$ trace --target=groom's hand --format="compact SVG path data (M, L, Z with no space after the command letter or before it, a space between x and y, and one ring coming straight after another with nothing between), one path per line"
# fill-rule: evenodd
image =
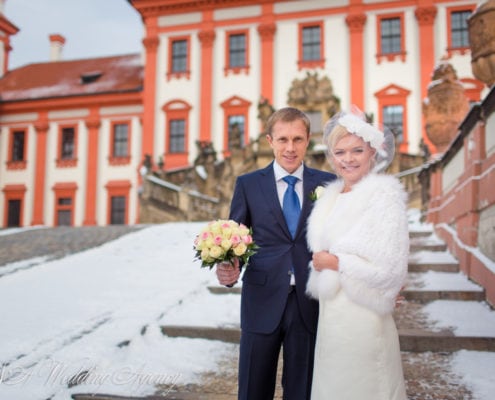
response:
M233 263L236 265L233 265L227 262L223 262L216 265L216 272L219 283L226 286L233 286L238 281L240 274L240 270L237 262Z

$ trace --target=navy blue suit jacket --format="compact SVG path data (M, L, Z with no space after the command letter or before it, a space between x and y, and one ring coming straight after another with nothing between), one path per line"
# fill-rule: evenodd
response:
M310 198L310 193L318 186L335 179L335 175L305 166L303 178L303 199L300 219L295 238L292 238L285 221L277 193L273 163L267 167L244 175L237 178L231 205L230 218L253 229L253 239L259 247L258 252L251 258L243 276L241 304L241 329L252 332L268 334L274 331L279 324L286 304L290 282L290 270L293 265L295 272L297 296L300 311L307 329L315 333L318 314L318 303L307 296L305 292L308 275L308 264L311 258L306 241L306 223L314 202Z

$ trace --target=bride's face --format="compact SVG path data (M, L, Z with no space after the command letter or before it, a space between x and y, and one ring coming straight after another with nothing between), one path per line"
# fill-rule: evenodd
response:
M347 134L340 139L336 144L332 152L332 161L337 173L344 180L345 186L349 188L370 172L375 154L375 150L359 136L352 134Z

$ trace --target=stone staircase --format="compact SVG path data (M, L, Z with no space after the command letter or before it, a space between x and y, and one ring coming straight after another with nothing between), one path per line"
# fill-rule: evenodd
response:
M399 332L403 363L409 400L464 400L475 399L469 389L462 384L460 377L451 369L452 355L461 350L495 352L495 330L489 331L494 325L483 325L483 321L490 320L495 324L495 311L484 302L485 297L483 289L459 272L459 265L440 240L428 229L410 230L411 246L408 281L402 293L405 300L396 310L394 315ZM237 358L240 331L235 320L231 326L161 325L161 331L165 336L217 340L234 345L231 357L222 361L216 370L203 375L201 384L166 387L158 387L155 395L145 399L206 400L233 400L237 398ZM240 287L229 288L213 285L208 288L213 302L218 301L240 297ZM78 394L72 396L76 400L130 400L136 397L103 396ZM435 320L439 316L455 315L454 324L450 325L444 320ZM283 398L280 384L276 391L275 399Z

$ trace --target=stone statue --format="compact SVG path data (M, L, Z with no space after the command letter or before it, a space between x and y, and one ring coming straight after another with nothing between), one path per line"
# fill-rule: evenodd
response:
M457 77L456 71L450 63L443 62L434 69L432 76L432 82L429 84L427 97L423 103L422 109L425 120L425 124L426 136L437 149L431 149L433 153L443 153L457 133L458 127L460 123L464 118L469 110L469 102L465 94L464 87Z

